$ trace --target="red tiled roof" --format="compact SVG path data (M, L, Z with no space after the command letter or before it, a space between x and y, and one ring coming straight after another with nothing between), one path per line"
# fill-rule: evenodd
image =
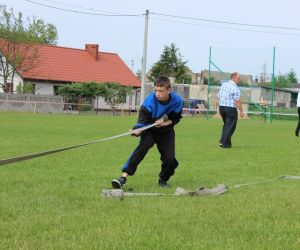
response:
M37 66L32 69L23 72L19 72L24 79L53 81L68 82L116 82L126 86L140 87L141 84L139 80L117 54L114 53L98 52L98 60L92 57L89 52L83 49L77 49L48 45L37 45L39 57Z

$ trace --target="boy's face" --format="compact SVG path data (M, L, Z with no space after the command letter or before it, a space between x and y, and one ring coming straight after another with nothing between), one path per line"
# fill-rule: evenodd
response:
M171 88L167 88L164 86L154 86L154 89L155 95L158 100L163 102L168 100L169 99L169 95L171 91Z

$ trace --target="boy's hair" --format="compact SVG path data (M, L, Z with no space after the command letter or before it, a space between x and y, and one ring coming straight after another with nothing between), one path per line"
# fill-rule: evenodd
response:
M155 86L162 87L166 87L167 89L171 88L171 84L169 78L165 76L163 76L159 77L159 78L155 80L154 85Z

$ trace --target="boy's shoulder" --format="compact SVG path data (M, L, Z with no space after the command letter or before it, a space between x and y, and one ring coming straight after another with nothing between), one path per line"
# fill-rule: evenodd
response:
M145 103L149 103L155 100L156 98L155 99L155 95L153 92L151 93L147 96L146 97L144 101Z
M171 92L170 94L172 99L174 99L176 101L182 102L183 100L181 96L175 92Z

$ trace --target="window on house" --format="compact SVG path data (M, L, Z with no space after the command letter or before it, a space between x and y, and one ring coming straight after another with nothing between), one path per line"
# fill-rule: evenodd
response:
M52 88L54 88L54 95L59 95L59 87L61 86L56 86L56 85Z
M126 93L123 93L120 95L120 99L121 103L126 103Z
M188 86L184 86L183 100L184 99L188 99L189 97L189 93L190 87Z
M7 83L6 86L6 90L8 93L12 93L13 91L13 83Z
M36 84L32 84L32 94L36 94L35 93Z

